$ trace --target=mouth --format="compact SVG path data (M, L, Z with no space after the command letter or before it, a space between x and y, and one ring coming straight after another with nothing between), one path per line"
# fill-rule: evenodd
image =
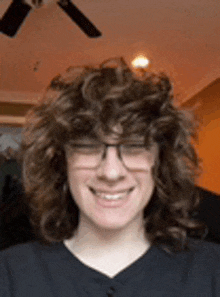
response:
M89 187L90 191L97 197L106 201L115 201L122 200L130 194L134 189L134 187L132 187L128 189L117 191L107 191L97 190L91 187Z

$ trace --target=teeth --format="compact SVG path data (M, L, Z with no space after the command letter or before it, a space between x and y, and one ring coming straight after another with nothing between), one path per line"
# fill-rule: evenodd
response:
M109 200L118 200L123 198L123 195L124 197L126 193L122 195L99 195L101 198Z
M97 192L96 195L103 199L110 200L119 200L124 198L130 191L126 191L126 192L118 194L106 194Z
M108 194L100 192L97 192L93 189L90 190L94 193L92 194L94 194L100 198L107 200L118 200L122 199L127 195L133 190L133 188L128 191L116 194Z
M108 195L101 193L97 193L97 197L98 196L103 199L110 200L118 200L123 198L127 193L121 194L117 194L113 195L109 194Z

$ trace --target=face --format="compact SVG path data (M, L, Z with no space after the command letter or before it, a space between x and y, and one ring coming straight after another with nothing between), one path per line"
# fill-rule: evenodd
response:
M71 194L79 209L79 224L85 223L89 226L109 230L123 229L133 224L137 226L143 224L143 213L144 209L149 202L154 188L154 182L152 172L153 167L158 154L158 147L154 143L144 155L144 162L145 166L141 165L140 169L128 169L119 157L116 146L109 146L106 150L105 156L96 168L87 168L85 163L81 166L76 166L77 160L73 149L66 149L67 162L68 180ZM117 140L113 137L106 137L103 141L109 144L118 144ZM133 139L132 141L140 144L140 139ZM82 157L80 163L84 162Z

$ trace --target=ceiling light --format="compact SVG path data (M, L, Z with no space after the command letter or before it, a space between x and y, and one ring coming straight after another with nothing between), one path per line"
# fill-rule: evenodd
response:
M132 66L135 68L143 69L147 68L150 62L149 59L148 59L144 56L142 55L140 55L136 57L132 62Z

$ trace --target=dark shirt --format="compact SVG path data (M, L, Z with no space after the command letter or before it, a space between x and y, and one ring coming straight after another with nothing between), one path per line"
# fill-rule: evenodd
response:
M0 297L40 297L44 296L51 297L162 297L215 297L220 296L220 245L216 245L212 243L198 241L196 244L192 241L190 251L173 254L164 251L160 248L155 246L151 247L145 254L132 264L117 274L115 277L111 278L85 265L79 260L61 243L57 243L50 246L43 246L37 242L22 244L15 246L5 250L0 253Z

